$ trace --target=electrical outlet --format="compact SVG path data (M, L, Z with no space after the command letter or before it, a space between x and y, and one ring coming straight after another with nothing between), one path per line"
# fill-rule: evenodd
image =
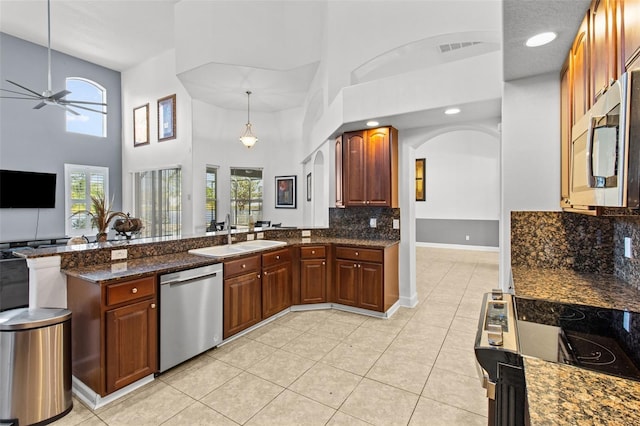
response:
M120 249L118 250L112 250L111 253L111 260L116 260L127 259L127 255L128 255L127 249Z
M264 233L262 232L260 232L256 234L256 238L259 239L257 240L264 239Z
M631 238L629 237L625 237L624 240L624 256L627 258L631 258L632 256Z
M399 219L393 219L393 229L400 229L400 223Z
M468 235L465 236L466 241L469 241L470 240L470 236Z
M375 218L370 218L370 220L369 224L371 228L376 228L377 226L377 219Z
M300 236L305 237L311 237L311 231L309 230L302 230L302 235Z
M627 310L626 309L623 313L623 328L628 332L630 332L630 312Z
M251 241L254 240L254 234L250 233L248 234L247 235L247 241Z

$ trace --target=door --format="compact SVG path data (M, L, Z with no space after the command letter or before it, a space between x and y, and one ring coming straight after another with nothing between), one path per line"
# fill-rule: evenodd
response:
M265 268L262 275L262 306L263 318L267 318L291 306L291 264L288 262L268 268Z
M115 309L106 312L106 392L110 393L157 371L157 318L156 299L154 298Z
M389 128L379 128L368 131L366 145L366 160L365 175L366 197L366 204L372 206L389 206L391 197L391 183L390 170L391 164L389 140Z
M353 261L341 260L336 260L335 267L335 302L338 303L353 306L357 306L357 281L359 277L357 264Z
M344 190L343 195L343 201L345 206L361 206L366 204L366 186L365 177L366 159L365 154L366 150L365 143L365 132L362 131L346 133L343 136L343 186Z
M361 308L378 311L383 311L383 282L382 265L374 263L359 263L358 268L360 273L359 288L359 305Z
M301 270L300 291L301 303L321 303L326 302L326 261L323 259L309 259L307 260L301 260Z
M261 287L259 275L255 272L245 274L224 280L224 307L223 336L226 338L259 322L262 316L261 307Z

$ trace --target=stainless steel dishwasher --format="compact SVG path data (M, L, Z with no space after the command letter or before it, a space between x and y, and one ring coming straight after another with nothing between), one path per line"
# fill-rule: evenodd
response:
M206 266L160 276L160 367L159 372L163 372L180 363L216 346L222 341L223 325L223 268L222 263Z

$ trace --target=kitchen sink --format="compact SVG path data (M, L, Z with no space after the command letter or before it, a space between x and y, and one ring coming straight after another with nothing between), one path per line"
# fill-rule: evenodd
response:
M203 256L214 257L226 257L264 250L275 247L286 245L286 242L271 240L255 240L251 241L247 241L229 245L221 245L189 250L189 253Z

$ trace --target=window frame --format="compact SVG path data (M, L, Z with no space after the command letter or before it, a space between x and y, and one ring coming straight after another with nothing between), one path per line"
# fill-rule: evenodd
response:
M182 229L182 198L183 172L180 165L136 171L132 173L134 216L142 220L143 226L140 236L144 238L147 237L180 237ZM141 185L140 176L147 173L152 173L151 194L146 194L152 201L151 211L144 215L142 210ZM167 183L165 180L177 177L179 183L173 188L174 194L167 195L165 191ZM165 209L171 199L177 200L177 208L173 209ZM176 218L175 222L167 221L167 215ZM164 172L173 172L174 174L170 176L164 176ZM159 173L160 177L152 176ZM171 230L170 234L166 233L167 230Z
M101 174L103 177L103 192L105 197L109 197L109 168L102 166L96 166L72 164L64 163L65 189L65 236L72 237L86 235L98 230L90 224L92 223L89 221L90 226L88 227L74 229L72 224L73 218L72 207L75 201L71 199L72 192L71 185L71 173L81 172L85 174L85 179L89 184L86 185L84 202L87 207L86 210L91 210L91 187L90 182L91 178L91 174Z
M218 173L219 167L215 166L207 165L205 169L205 221L207 232L211 231L215 231L215 223L220 221L218 214ZM209 175L214 175L213 184L213 198L209 197L210 182ZM213 203L213 208L211 211L208 207L210 202ZM212 214L208 213L212 212Z
M231 224L236 226L241 225L249 225L249 216L253 216L253 221L261 220L264 210L264 175L263 168L255 167L230 167L230 202ZM235 170L246 171L244 172L252 171L260 173L260 182L259 186L261 198L253 198L250 194L250 198L234 198L234 176L242 176L240 175L234 175ZM237 205L238 199L249 203L249 214L246 218L246 221L238 222L238 210ZM252 211L251 207L254 202L260 206L256 213L252 214Z
M93 115L94 114L101 119L101 135L69 130L68 124L70 123L69 117L73 117L74 115L66 111L65 130L66 132L81 135L102 138L107 138L107 114L94 113L80 109L78 112L82 115L85 114L85 116L89 113ZM68 86L70 81L77 81L85 83L97 89L101 94L101 102L106 104L107 96L107 89L99 83L89 79L81 77L67 77L65 80L65 89L69 90ZM105 109L107 108L94 105L87 105L87 107L92 107L95 109ZM84 101L87 99L73 99L79 101Z

